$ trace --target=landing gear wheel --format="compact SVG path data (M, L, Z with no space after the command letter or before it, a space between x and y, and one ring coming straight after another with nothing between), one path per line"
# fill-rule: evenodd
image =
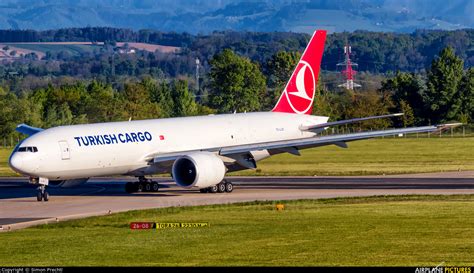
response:
M208 188L202 188L198 190L201 192L199 193L208 193Z
M157 182L153 182L152 181L151 186L153 192L158 192L159 188L159 184Z
M38 191L37 194L37 200L38 202L42 201L43 195L41 191Z
M142 192L156 192L158 191L160 187L158 183L146 178L142 176L138 177L138 182L127 182L125 186L125 190L127 193Z
M230 193L231 192L233 191L233 184L230 182L226 182L225 185L225 191Z
M226 187L224 182L222 182L217 185L218 189L218 192L221 193L225 192L226 191Z
M49 195L47 191L46 190L46 185L41 184L37 189L37 201L43 201L41 200L48 201L49 199Z
M209 189L209 192L212 193L217 193L218 191L218 186L217 185L213 185L215 186L211 186Z
M44 191L44 193L42 195L44 201L47 202L49 199L49 193L46 191Z

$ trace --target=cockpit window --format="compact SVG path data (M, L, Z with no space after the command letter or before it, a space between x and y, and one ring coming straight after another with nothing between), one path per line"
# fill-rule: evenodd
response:
M18 152L31 152L35 153L39 151L38 150L37 147L33 146L30 146L26 147L20 147L18 150Z

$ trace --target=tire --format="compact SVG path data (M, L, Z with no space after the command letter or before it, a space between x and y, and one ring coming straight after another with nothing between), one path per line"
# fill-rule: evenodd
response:
M49 193L46 191L44 191L43 196L42 196L44 201L47 202L49 199Z
M157 182L153 182L152 181L151 186L153 192L158 192L159 190L159 184Z
M146 192L150 192L152 188L151 185L151 183L147 182L145 184L145 190Z
M143 192L144 190L144 183L140 182L139 182L137 186L137 191L139 192Z
M199 193L207 193L208 192L208 188L202 188L198 190L201 192Z
M225 183L222 182L217 185L218 189L219 194L220 193L224 193L226 191L226 187Z
M218 186L217 185L213 185L215 186L211 186L209 189L209 192L212 193L217 193L218 191Z
M125 191L128 193L133 193L134 191L134 187L133 183L129 182L128 181L125 185Z
M42 201L43 195L40 190L39 192L38 190L37 195L37 200L38 202Z
M230 193L231 192L233 191L233 184L229 182L225 183L225 191Z

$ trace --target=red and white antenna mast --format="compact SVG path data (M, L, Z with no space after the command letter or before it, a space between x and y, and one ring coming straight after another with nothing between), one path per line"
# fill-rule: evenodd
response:
M354 75L358 72L351 67L359 65L355 63L352 63L350 58L351 50L351 46L347 44L344 48L344 52L345 58L344 62L338 63L337 66L343 66L344 68L341 72L346 80L345 83L338 85L338 87L343 87L347 89L352 90L356 87L361 87L361 85L354 82Z

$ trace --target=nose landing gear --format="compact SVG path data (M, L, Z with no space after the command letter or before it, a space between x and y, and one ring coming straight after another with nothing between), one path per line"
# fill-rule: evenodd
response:
M29 183L34 185L38 185L37 190L37 196L36 194L37 200L38 202L45 201L45 202L49 201L49 194L46 190L46 187L49 183L49 179L40 177L29 177Z
M41 202L42 200L46 202L49 200L49 194L46 190L46 185L40 185L37 189L37 201Z

